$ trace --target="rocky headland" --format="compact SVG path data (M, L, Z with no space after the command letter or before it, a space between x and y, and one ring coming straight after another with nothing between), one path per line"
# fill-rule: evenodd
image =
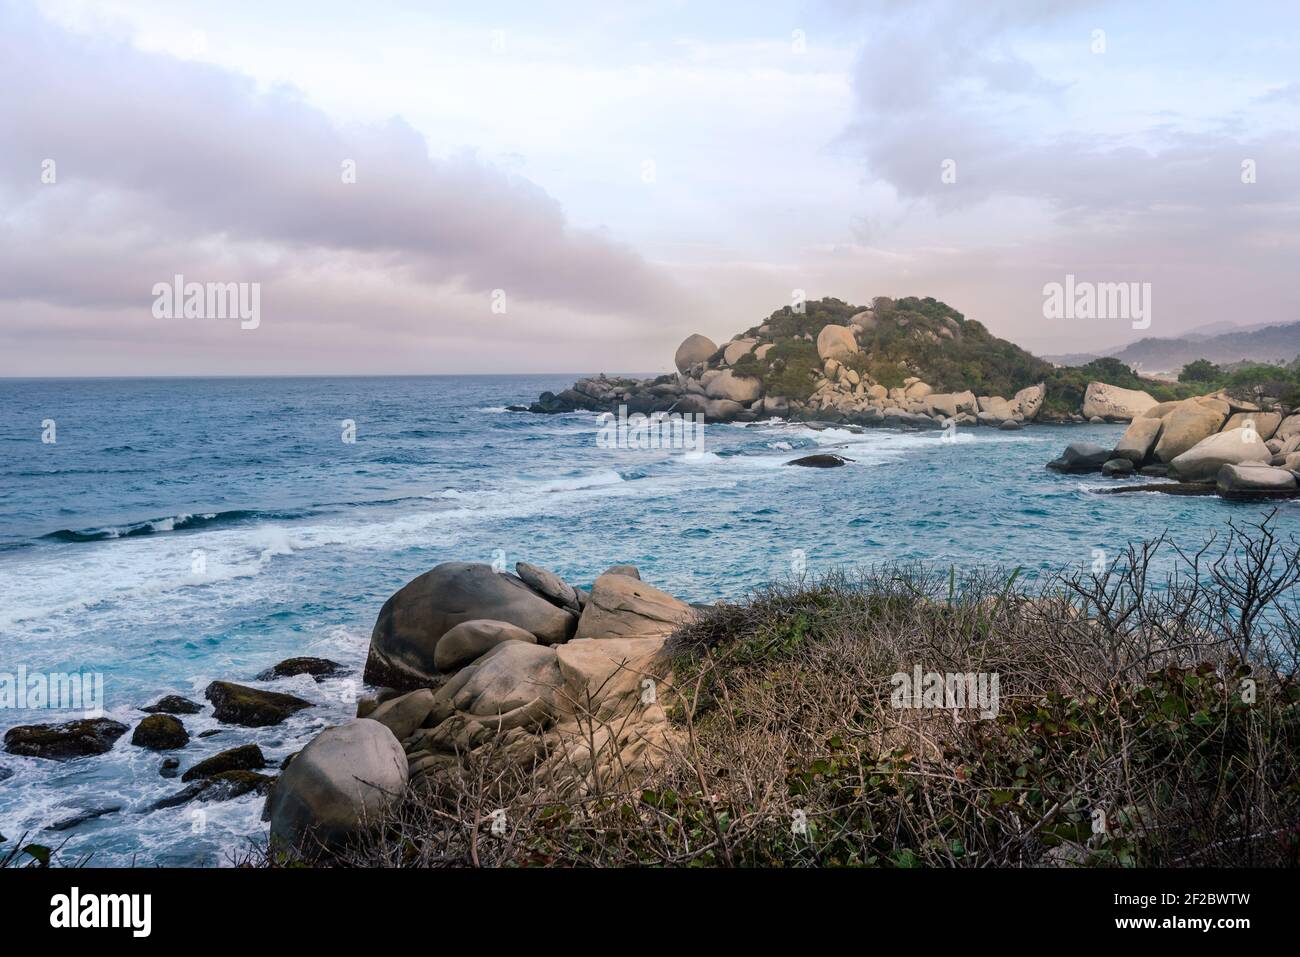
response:
M834 299L805 303L801 311L788 306L720 346L700 333L686 337L673 355L677 373L642 380L601 375L583 379L559 393L543 393L528 411L543 413L586 411L651 415L655 413L702 414L708 422L749 422L773 417L894 428L937 429L951 425L1015 429L1041 416L1047 389L1041 378L1051 367L1010 343L990 335L982 325L932 299L878 297L869 307L856 307Z

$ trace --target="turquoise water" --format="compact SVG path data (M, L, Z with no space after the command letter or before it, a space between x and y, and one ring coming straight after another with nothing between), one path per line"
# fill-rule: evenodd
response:
M406 581L442 560L529 560L584 585L610 563L635 562L647 580L692 602L737 596L760 580L787 576L800 559L812 574L846 564L915 560L963 566L986 562L1035 570L1091 564L1094 548L1115 555L1129 540L1168 531L1180 543L1200 543L1228 517L1254 518L1264 509L1207 498L1096 495L1109 481L1097 476L1063 476L1042 467L1070 441L1113 442L1121 426L1035 427L1013 433L969 428L947 443L937 433L814 431L798 424L709 425L703 455L597 448L595 415L538 416L504 409L571 384L572 376L0 381L0 672L92 671L105 675L106 714L134 726L141 706L168 692L195 698L212 679L247 680L289 655L325 655L353 668L352 676L317 684L305 676L274 684L319 704L273 729L224 729L177 752L184 767L223 748L254 740L276 762L321 728L352 714L370 630L381 603ZM127 734L109 754L61 764L0 753L0 832L13 839L24 832L100 864L223 864L248 840L262 835L259 798L150 812L142 808L181 787L157 774L162 755L130 746ZM840 470L782 468L797 452L831 449L855 460ZM38 832L52 821L108 804L124 810L55 836ZM0 710L0 727L81 716L60 712ZM1300 502L1281 503L1280 530L1300 534ZM190 735L219 727L208 715L184 717ZM342 442L343 420L356 422L356 443ZM46 419L55 420L56 443L41 442Z

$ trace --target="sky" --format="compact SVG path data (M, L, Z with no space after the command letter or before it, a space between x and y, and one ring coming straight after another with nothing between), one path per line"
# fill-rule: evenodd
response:
M1217 323L1300 322L1300 8L1293 3L1087 2L1073 0L730 2L409 3L0 0L0 376L664 372L680 339L697 331L722 342L801 296L866 303L876 296L934 296L1037 354L1095 350ZM1044 286L1076 280L1150 284L1150 326L1139 332L1127 318L1045 318ZM159 300L174 279L257 290L256 322L191 314Z

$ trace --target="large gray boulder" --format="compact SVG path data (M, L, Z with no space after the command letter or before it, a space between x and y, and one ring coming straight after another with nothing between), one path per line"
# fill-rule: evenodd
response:
M1113 449L1115 457L1128 459L1136 466L1140 466L1146 462L1155 446L1163 424L1159 418L1135 417Z
M401 798L408 782L408 761L401 744L385 725L365 717L323 731L302 748L278 780L268 800L271 836L308 857L315 857L323 850L337 850L381 817Z
M1047 468L1067 473L1090 472L1099 471L1111 457L1111 451L1093 443L1078 442L1069 444L1060 457L1047 464Z
M364 678L369 684L406 690L437 685L436 646L443 635L462 622L483 619L505 622L532 633L541 643L552 644L567 640L576 629L577 617L571 612L557 607L513 575L496 572L484 563L447 562L416 578L388 599L380 612L374 628Z
M1180 480L1193 482L1214 480L1223 466L1229 464L1257 463L1268 464L1273 455L1261 439L1251 430L1238 428L1211 435L1171 461L1169 475Z
M1288 416L1281 422L1273 437L1285 442L1293 437L1300 436L1300 413L1295 413Z
M1163 427L1154 452L1155 458L1162 462L1171 463L1174 459L1205 439L1219 432L1229 412L1227 403L1199 398L1183 400L1163 418ZM1214 478L1211 472L1208 478Z
M685 373L695 364L706 361L717 351L718 347L711 339L699 334L692 334L685 339L676 350L674 358L675 364L679 372Z
M456 625L439 639L435 648L435 665L439 672L454 671L474 661L502 642L514 640L535 645L537 639L532 633L509 623L487 619L477 619Z
M409 737L420 727L434 707L434 692L425 687L382 703L366 717L386 726L400 742Z
M1290 493L1297 491L1297 476L1288 469L1259 464L1225 464L1220 468L1216 478L1216 489L1221 496L1228 498L1251 498Z
M1088 384L1082 406L1082 414L1085 418L1100 417L1106 419L1129 420L1138 417L1157 404L1157 400L1145 391L1125 389L1095 381Z
M579 622L576 638L640 638L665 637L692 616L692 610L688 604L641 581L623 575L606 574L599 577L593 585L592 594Z

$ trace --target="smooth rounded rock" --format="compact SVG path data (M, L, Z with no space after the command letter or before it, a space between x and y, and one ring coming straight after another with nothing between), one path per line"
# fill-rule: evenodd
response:
M370 719L356 719L346 724L324 730L299 752L278 780L267 805L273 837L309 857L341 847L384 816L403 795L408 781L408 760L399 741L386 726Z
M482 619L459 623L440 638L435 648L434 663L439 672L453 671L476 660L492 648L505 641L518 641L534 644L538 641L533 634L507 622Z

